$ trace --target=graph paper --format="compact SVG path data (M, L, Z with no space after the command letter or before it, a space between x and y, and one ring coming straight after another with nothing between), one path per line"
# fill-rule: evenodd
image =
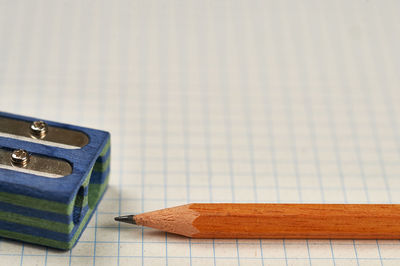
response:
M45 1L0 1L0 110L110 131L112 136L112 156L110 186L97 211L75 247L66 252L5 239L0 239L0 265L396 265L400 265L400 240L394 240L197 240L164 233L150 229L114 223L114 216L138 213L193 202L336 203L400 203L400 21L398 1Z

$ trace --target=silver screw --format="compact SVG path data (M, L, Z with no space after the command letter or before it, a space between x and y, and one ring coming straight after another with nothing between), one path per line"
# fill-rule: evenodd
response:
M46 123L43 121L36 121L32 122L32 123L30 127L31 131L31 133L32 137L42 139L45 137L48 131L48 127Z
M12 154L11 155L11 161L13 165L24 167L28 164L30 157L29 153L27 151L20 149L18 150L14 150Z

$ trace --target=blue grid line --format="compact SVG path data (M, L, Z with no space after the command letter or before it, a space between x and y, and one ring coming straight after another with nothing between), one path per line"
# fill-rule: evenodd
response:
M36 102L35 107L38 112L41 112L43 104L39 96L36 100ZM49 49L50 44L51 43L46 41L41 40L37 40L31 45L35 48L38 44L35 42L40 42L41 44L45 46ZM38 88L38 95L43 95L43 88L45 85L43 80ZM43 19L47 19L38 12L32 11L33 14L35 14L35 22L37 23L36 18L37 20L40 16ZM47 246L45 249L45 266L47 266L49 248ZM62 101L63 98L61 96L63 95L59 95L60 109L63 106ZM48 64L43 64L43 69L47 69ZM61 111L62 110L58 110L58 115L62 116ZM63 92L66 86L63 84L64 85L61 85ZM68 51L69 53L69 49L65 49ZM36 10L36 6L35 4L35 8ZM66 72L65 70L64 68L64 72ZM41 70L44 72L46 71Z
M249 101L247 93L242 93L243 101L243 111L245 119L246 129L246 135L248 146L248 151L250 159L250 163L251 167L250 169L252 180L253 185L254 201L258 203L259 201L257 189L258 188L257 179L257 175L255 170L254 155L254 145L252 133L253 126L250 118ZM244 73L246 82L241 82L241 87L244 88L249 86L247 69L244 66L244 62L238 62L241 67L241 72ZM262 265L264 265L262 245L262 240L259 238L260 256ZM248 56L243 54L238 57L242 58L246 57ZM241 43L239 39L237 39L237 43ZM241 47L240 51L244 51L243 47ZM240 25L236 25L237 27ZM239 249L238 252L239 255Z
M189 203L191 202L191 168L190 159L191 157L190 150L191 138L189 129L191 125L188 115L189 111L188 105L190 101L186 89L188 86L188 79L187 75L183 75L180 79L178 84L181 93L182 123L183 144L184 148L183 151L184 155L184 167L186 186L186 202ZM178 47L181 52L179 58L179 62L181 72L189 67L187 60L188 51L187 46L188 48L187 41L183 39L178 42ZM190 265L192 265L192 247L191 238L188 239L189 253ZM184 15L186 19L188 18L186 12ZM175 25L178 26L179 24L176 20Z
M353 111L351 107L352 107L350 100L349 100L351 96L349 93L345 99L346 111L349 118L348 120L349 126L351 129L355 152L356 153L357 161L361 175L361 177L367 201L368 202L370 202L370 196L369 198L368 188L365 179L365 174L364 169L362 164L362 160L360 152L360 144L358 140L358 131L356 131L355 124L354 115ZM353 242L353 246L355 254L357 265L360 265L357 248L354 239ZM342 83L348 81L349 78L346 72L347 71L343 71L345 78L341 80ZM346 47L342 47L344 51L346 51ZM340 26L344 26L340 23L339 24ZM348 61L351 62L351 60Z
M181 162L183 158L173 157L169 157L168 159L171 163L176 162ZM291 163L289 160L277 160L276 163L279 164L291 165L292 161ZM321 164L335 164L335 160L320 160ZM370 160L365 160L364 162L369 164L370 165L381 165L379 164L381 163ZM251 165L251 160L241 159L240 162L242 164L247 164ZM148 159L156 161L161 161L164 160L160 157L155 157L157 158L152 157L148 158ZM387 162L384 164L391 166L396 166L399 164L396 162ZM304 160L306 161L302 161L302 165L312 165L314 164L310 161ZM341 163L344 165L352 165L356 163L349 161L345 161ZM262 163L266 161L254 159L254 163ZM225 160L221 159L216 159L215 162L217 163L226 161L226 158ZM202 162L202 160L200 159L193 159L193 162ZM223 174L227 175L227 173L223 172L217 172L217 173L222 175ZM175 170L174 169L175 173L181 173L185 171L179 171ZM153 171L149 171L149 173L159 173L161 172ZM244 149L240 151L247 152L248 152L248 149ZM133 157L132 160L140 159L141 158L137 158ZM195 173L199 173L201 172L192 171ZM132 171L127 170L128 173ZM294 148L290 149L294 151ZM396 151L397 152L393 152L393 154L398 152ZM365 148L364 151L366 151ZM169 145L172 146L174 145Z
M250 153L251 159L251 165L253 181L253 184L255 188L255 202L259 202L257 191L258 187L259 187L256 181L255 161L254 154L253 132L248 130L251 128L252 130L252 123L250 119L249 120L250 115L249 106L249 100L246 94L244 92L243 96L245 96L244 104L245 108L245 113L247 125L247 129L248 143L251 149ZM266 91L268 87L266 83L266 79L260 77L264 72L258 72L258 79L261 86L261 89L263 93L263 98L267 99L266 95ZM258 65L262 65L262 69L266 69L265 65L261 63L265 63L266 59L262 49L261 50L261 55L256 58ZM260 256L262 265L265 265L264 262L263 242L261 238L259 241L260 251ZM250 35L252 39L255 39L255 34L253 31L249 31L249 35ZM251 23L253 30L256 26L253 20ZM265 109L266 104L264 103L263 108L268 115L267 107ZM244 72L246 71L246 67L242 67L241 71ZM256 44L251 49L257 50ZM248 16L250 11L246 9ZM264 73L267 75L269 73Z
M363 246L376 246L376 241L374 240L370 243L361 242L357 239L356 245ZM212 244L212 239L208 239L207 241L201 242L196 242L196 238L192 242L193 245L197 245ZM351 240L347 243L337 243L333 239L334 245L339 246L353 246L353 241ZM400 246L400 243L388 243L382 242L379 246ZM66 255L50 254L47 256L58 256L69 257L68 252L58 251ZM100 240L96 243L108 243L112 244L114 243L118 243L118 241L106 241ZM139 244L142 242L138 240L139 241L120 241L120 243L132 243ZM164 244L166 241L158 241L154 240L147 243L158 244ZM248 245L253 246L258 245L252 242L246 243L248 242L241 242L240 245ZM216 243L219 244L234 244L237 242L234 240L230 241L225 241L222 243ZM188 241L177 242L179 241L173 241L172 244L177 244L186 245ZM14 253L16 254L8 253L0 253L0 255L11 255L20 256L20 253ZM297 242L293 243L289 241L285 242L287 246L294 245L299 245ZM272 246L277 244L273 242L271 243L263 241L263 245L268 245ZM93 241L85 240L80 240L79 243L94 243ZM310 243L310 246L318 246L320 243ZM32 254L26 254L23 256L31 256ZM39 256L45 256L41 255L34 254L32 255ZM6 242L13 240L5 240ZM136 230L140 230L137 227ZM127 229L126 227L122 229Z
M203 130L204 138L205 152L206 158L208 182L209 199L212 204L213 200L213 185L212 181L213 177L213 170L212 165L213 161L211 159L211 153L210 148L211 150L210 139L212 138L209 127L210 117L208 102L209 95L209 91L208 89L209 85L207 81L209 79L205 76L203 80L203 88L201 98L203 109L202 107L202 112L204 124L204 132ZM215 242L213 238L212 241L213 263L216 266ZM207 44L207 34L203 34L202 38L204 39ZM206 56L202 56L202 60L206 60Z
M141 173L141 204L141 212L144 212L144 201L145 203L144 187L146 174L145 169L146 162L145 153L145 144L146 146L145 139L146 137L145 132L146 132L145 127L146 123L144 117L145 111L146 113L145 100L146 95L143 88L141 91L142 92L141 99L142 104L141 105L141 110L143 118L142 118L140 122L142 135L141 133L141 150L140 150L142 157L141 162L142 166ZM141 231L142 231L141 236L141 246L142 258L144 257L144 229L142 226ZM144 260L142 259L142 266L144 266Z
M104 82L106 80L107 74L103 74L101 78L101 81L99 86L100 94L101 95L102 95L103 100L101 100L99 106L98 105L99 110L97 111L99 115L99 118L98 118L100 126L103 126L104 117L104 113L105 107L104 98L106 97L105 93ZM98 220L98 211L97 209L94 215L94 228L93 259L93 265L96 265L97 238ZM121 147L122 149L122 144L124 140L124 136L122 134L121 139ZM123 99L122 97L120 104L120 106L123 106ZM118 209L120 209L120 198L118 201L119 204ZM125 117L122 114L120 118L121 120ZM118 232L120 229L120 225L118 225ZM119 265L119 259L118 257L117 262ZM121 167L123 163L121 159ZM119 178L119 183L121 180L119 176ZM91 33L93 34L92 37L95 33ZM118 196L121 197L121 194ZM107 45L106 48L108 48ZM119 211L118 214L120 213Z
M231 130L232 130L230 112L231 111L229 89L229 84L227 84L227 79L225 71L219 71L219 83L222 88L222 96L223 102L222 102L224 118L223 120L224 124L226 141L226 148L228 153L228 157L227 159L229 167L230 182L231 194L232 202L236 202L235 197L235 177L233 169L232 141L232 137ZM226 61L227 56L226 54L226 50L219 51L220 56L218 62L221 69L227 69L228 65ZM240 265L239 247L237 239L236 242L237 264ZM227 37L228 30L226 21L221 23L224 29L224 32ZM224 38L220 43L222 47L226 47L230 44L224 42Z
M21 54L19 55L17 66L18 64L18 68L22 75L27 73L26 72L26 64L24 61L26 58L27 51L30 47L28 46L24 51L22 55ZM26 27L31 29L32 24L27 23L26 20L20 18L19 22L20 20L19 26L21 27L20 31L21 30ZM25 81L26 80L22 79L16 84L18 88L19 86L19 91L20 93L24 93L24 89ZM23 265L24 253L25 244L23 243L22 242L20 266L22 266ZM27 43L27 35L26 35L14 34L18 36L23 39L18 42ZM17 16L24 13L23 8L22 9L23 5L24 4L20 3L17 9L22 13L18 13ZM14 102L15 105L21 105L21 98L17 97ZM29 25L24 25L24 24L28 24Z
M141 212L144 212L145 208L144 207L145 197L144 192L144 188L146 178L146 174L145 167L147 162L146 159L146 132L147 134L146 128L147 122L146 124L147 111L146 107L147 93L147 88L143 84L144 88L140 88L140 142L141 166L141 198L142 196L141 203ZM146 80L147 76L146 73L147 61L145 57L148 51L147 46L142 45L139 49L143 49L141 54L141 58L138 58L140 63L143 64L140 72L140 76L142 80ZM141 252L142 258L141 262L142 266L144 266L144 229L142 226L141 231ZM147 36L147 32L142 26L140 33L145 39Z
M277 36L280 42L283 38L288 36L285 36L287 26L287 22L284 17L280 17L278 18L279 24L279 28L280 36ZM287 116L286 119L291 119L288 117L291 117L292 113L287 113L289 112L288 108L291 108L291 104L292 104L290 100L288 88L284 87L285 88L282 88L284 98L286 105L285 104L286 112ZM287 68L289 64L287 54L282 51L282 49L278 49L279 51L279 57L282 58L281 63L284 67L285 68ZM286 241L287 240L283 239L283 243L285 258L286 265L288 265L288 259L286 245ZM281 78L284 79L288 77L284 77L281 73ZM278 202L282 202L280 198L278 198ZM280 5L283 3L279 3L279 7L283 7ZM273 138L271 138L271 143L272 145ZM284 47L288 49L288 46ZM280 64L276 62L278 66ZM274 163L276 163L275 160ZM276 178L277 180L277 175ZM310 264L310 259L309 262Z
M331 257L313 257L312 260L326 260L328 261L332 259ZM214 257L208 256L193 256L193 259L211 259ZM299 257L286 258L289 260L304 260L309 261L309 258ZM360 260L377 261L381 260L381 258L372 258L366 257L364 258L360 258ZM222 256L217 258L220 259L237 260L237 257ZM74 257L79 258L92 258L92 255L74 255ZM97 258L117 258L117 256L98 255ZM285 260L284 256L283 257L266 258L265 260ZM383 261L399 260L400 257L394 257L392 258L382 258ZM251 257L243 257L240 259L247 260L260 260L259 258ZM141 256L135 255L130 256L119 256L122 258L141 258ZM336 260L350 260L348 259L357 260L353 257L341 257ZM24 257L43 257L43 255L32 254L28 254ZM187 256L170 256L170 258L174 258L187 259ZM163 256L145 256L145 258L166 258ZM49 255L49 257L54 257L65 258L65 256L57 255ZM18 255L8 254L5 256L20 256Z
M249 159L251 167L250 170L250 176L252 177L254 200L255 202L259 202L258 198L257 187L257 181L255 169L254 158L254 145L252 133L253 127L250 117L250 111L249 98L247 93L242 90L240 94L242 98L242 111L244 115L244 121L246 129L246 136L248 148ZM249 80L249 74L247 69L245 65L244 59L249 57L244 46L243 45L242 41L239 37L239 30L241 25L238 20L234 20L231 16L231 22L234 26L235 31L236 35L236 43L238 47L238 59L239 57L238 63L240 71L244 77L240 80L239 84L241 88L245 88L250 87ZM259 244L261 256L261 261L262 265L264 265L262 245L262 241L263 240L259 239ZM239 245L237 245L238 263L240 266L240 260Z
M167 131L168 117L168 97L167 93L168 87L163 84L160 84L160 108L162 139L162 158L163 170L164 200L164 208L168 208L168 164L169 160L168 155L168 139L169 135ZM165 29L158 28L158 31L164 41L166 46L167 51L169 47L169 34L165 34ZM165 249L165 263L167 266L169 262L168 247L168 235L169 234L165 233L165 243L164 241ZM159 56L162 56L159 60L160 69L160 73L162 73L162 58L168 63L168 53ZM161 82L166 79L164 75L162 75ZM161 28L165 25L160 25Z
M191 130L192 137L202 137L202 129ZM148 137L159 137L160 132L155 129L148 133ZM300 130L296 135L297 139L301 139L309 136ZM216 132L214 128L213 136L221 138L225 136L225 132ZM136 131L131 131L127 130L126 133L128 133L132 136L140 137L140 133ZM264 137L264 133L254 132L253 137L257 139ZM361 131L358 137L361 140L368 140L369 136L362 133ZM223 149L225 148L224 144L220 144L216 143L214 149ZM248 145L235 144L235 148L241 148L246 149ZM150 148L159 148L158 144L149 143L148 146ZM167 130L168 134L172 135L180 132L179 131L171 130ZM183 144L176 142L177 143L171 142L170 144L180 148ZM386 127L388 126L377 121L377 125L390 129L392 127ZM337 121L338 126L346 126L345 122ZM329 137L331 134L326 134L322 132L319 136L324 137ZM366 126L370 124L368 124L362 121L357 124L362 126ZM193 147L199 148L203 146L202 145L193 143ZM153 121L149 119L149 123L159 123L158 119ZM322 142L319 147L324 148L329 148L329 146L325 146ZM236 125L232 125L233 129L240 129ZM113 136L119 137L120 133L116 132ZM349 137L348 133L340 133L344 136ZM345 147L343 147L343 151L350 150ZM221 125L213 125L215 129ZM365 147L367 148L365 149L374 150L374 148ZM276 123L272 119L269 123ZM283 148L289 149L292 147L284 147ZM271 114L276 115L272 111ZM395 147L394 151L398 151ZM140 115L136 118L139 119ZM271 102L275 102L272 99ZM352 101L353 103L356 101ZM265 120L259 122L266 121Z
M327 112L329 119L328 119L330 123L329 124L332 135L331 137L333 141L334 150L336 161L336 166L338 170L340 179L341 189L343 195L343 199L344 203L348 203L345 183L344 180L343 170L341 166L342 161L341 158L338 148L338 140L335 127L335 119L332 110L332 103L328 94L326 94L324 98L327 108ZM333 262L335 266L336 264L336 260L334 250L332 245L332 241L330 239L330 246Z
M294 185L281 185L280 188L288 190L297 190L297 187ZM325 189L329 191L343 190L341 186L335 186ZM266 185L260 186L257 188L262 189L270 190L275 188L274 186ZM348 190L359 191L364 191L364 189L359 187L353 186L355 187L349 187ZM148 184L143 187L163 188L163 186L152 184ZM192 185L191 188L208 188L208 185ZM318 188L318 186L303 186L303 189L312 190ZM141 200L141 197L132 198L126 197L122 197L123 200ZM127 184L126 187L141 187L141 184ZM370 191L385 191L385 188L371 188ZM185 188L185 186L179 185L171 185L168 187L175 188ZM154 198L146 197L146 200L159 201L161 198ZM118 200L118 198L105 198L104 201L113 201ZM225 186L219 185L215 185L214 188L220 189L225 188ZM242 188L247 189L251 189L253 186L242 186ZM370 178L372 179L380 176L371 176L365 178ZM102 211L101 213L116 213L114 212L106 212ZM289 177L284 175L280 175L280 177ZM264 173L267 177L270 173ZM243 174L238 176L249 176L244 174ZM179 201L179 199L175 199L172 201ZM357 177L359 175L351 175ZM303 175L307 175L307 173Z

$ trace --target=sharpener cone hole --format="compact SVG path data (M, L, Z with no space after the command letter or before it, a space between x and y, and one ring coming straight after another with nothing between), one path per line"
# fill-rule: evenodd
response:
M88 187L88 205L90 209L94 209L101 196L101 185L96 182L95 179L94 174L95 176L95 171L93 170L91 175ZM101 157L99 157L96 162L97 163L101 163Z
M73 222L74 224L78 224L81 220L84 197L84 188L85 187L81 186L78 191L77 196L76 194L73 210Z

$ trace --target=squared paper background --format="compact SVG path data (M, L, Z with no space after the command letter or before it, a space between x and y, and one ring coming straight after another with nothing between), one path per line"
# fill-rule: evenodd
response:
M112 217L193 202L269 202L400 203L400 2L395 1L44 1L0 1L0 110L107 130L112 133L112 170L109 189L81 239L71 252L63 252L4 239L0 239L0 265L287 265L400 265L400 241L304 240L194 240L136 227L115 224Z

